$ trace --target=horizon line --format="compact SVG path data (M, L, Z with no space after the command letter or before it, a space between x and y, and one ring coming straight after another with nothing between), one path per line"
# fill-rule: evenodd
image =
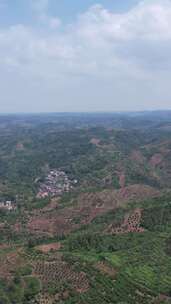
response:
M142 113L167 112L171 112L171 107L170 109L166 109L140 110L129 110L111 111L48 111L50 112L46 111L38 112L37 111L31 112L0 112L0 116L11 115L46 115L63 114L121 114L138 113Z

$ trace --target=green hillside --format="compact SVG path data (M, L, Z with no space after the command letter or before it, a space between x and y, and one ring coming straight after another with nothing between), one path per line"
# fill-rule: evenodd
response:
M169 112L117 114L57 115L0 116L0 265L0 303L7 304L37 303L42 304L91 304L95 303L138 304L154 304L171 303L171 135L170 131L171 117Z

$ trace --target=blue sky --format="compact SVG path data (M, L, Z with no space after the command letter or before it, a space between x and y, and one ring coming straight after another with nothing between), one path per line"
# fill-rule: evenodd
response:
M122 12L127 10L134 6L139 0L101 0L97 1L91 0L52 0L49 1L48 12L52 15L60 17L64 22L70 22L80 13L82 13L88 9L88 8L96 3L103 5L103 6L116 12ZM33 13L30 9L30 0L9 0L3 1L4 5L4 9L1 11L1 15L0 24L11 24L21 22L26 24L33 22Z
M171 108L171 94L170 89L171 67L171 0L103 0L99 1L87 0L0 0L0 112L31 112L76 111L114 111L151 110Z

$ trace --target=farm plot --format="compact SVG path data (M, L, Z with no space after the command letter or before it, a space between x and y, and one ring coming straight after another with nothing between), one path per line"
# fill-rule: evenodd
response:
M38 276L42 282L43 285L45 289L46 290L51 287L57 288L61 286L63 284L67 284L76 291L80 293L83 293L87 291L89 287L89 283L84 272L77 272L72 269L72 267L65 262L61 261L48 262L46 261L41 261L37 263L36 263L34 271L36 276Z
M43 253L47 253L51 251L56 251L60 249L61 248L61 244L59 242L57 243L52 243L40 245L36 246L35 249L42 252Z
M137 209L134 210L132 214L128 214L125 218L123 224L122 222L121 226L115 227L115 225L111 224L106 230L107 233L116 234L120 234L132 232L137 232L141 233L144 232L144 229L140 226L142 213L142 210L137 208Z

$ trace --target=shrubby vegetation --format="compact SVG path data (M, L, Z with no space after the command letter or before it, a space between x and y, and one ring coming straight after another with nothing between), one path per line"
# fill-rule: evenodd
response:
M28 303L28 301L34 298L40 291L40 283L38 279L34 277L29 276L27 277L21 277L17 275L18 276L14 277L13 281L9 283L3 280L1 280L0 285L0 303L5 304L19 304Z

